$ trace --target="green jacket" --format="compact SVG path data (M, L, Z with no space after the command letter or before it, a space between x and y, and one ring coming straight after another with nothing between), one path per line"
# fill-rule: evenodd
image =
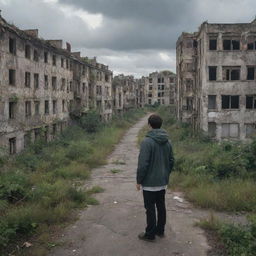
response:
M169 181L169 176L173 167L174 163L174 159L173 154L172 147L168 139L168 134L162 129L153 129L148 132L146 136L142 142L139 156L138 160L137 177L137 184L141 184L143 186L151 187L168 185Z

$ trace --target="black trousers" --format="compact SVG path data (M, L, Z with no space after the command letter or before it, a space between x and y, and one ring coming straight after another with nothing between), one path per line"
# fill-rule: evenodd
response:
M165 190L157 191L153 192L149 191L143 191L144 204L146 211L146 215L147 223L145 235L149 237L150 238L154 238L156 233L161 234L163 235L166 222L166 217L165 196ZM156 216L156 208L157 210L157 219Z

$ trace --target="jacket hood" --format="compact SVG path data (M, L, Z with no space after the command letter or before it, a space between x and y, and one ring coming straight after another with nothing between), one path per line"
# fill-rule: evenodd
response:
M154 129L150 130L147 134L146 137L150 137L151 138L159 144L164 144L168 142L168 135L166 131L162 129Z

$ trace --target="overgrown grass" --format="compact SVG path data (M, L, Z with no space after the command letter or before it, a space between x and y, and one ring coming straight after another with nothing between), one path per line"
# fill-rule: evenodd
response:
M15 247L9 246L18 241L28 239L33 235L39 239L44 236L43 242L44 246L52 242L50 236L45 234L49 233L53 225L62 225L67 222L74 219L73 210L91 204L98 204L98 201L92 197L92 194L102 192L101 188L95 187L88 191L80 189L82 181L89 177L91 169L104 163L107 156L113 149L124 133L138 118L145 114L144 110L134 110L124 114L123 117L115 117L112 122L105 124L101 123L101 126L92 132L92 125L88 128L85 124L85 118L81 126L78 125L67 128L61 136L53 142L46 145L41 141L32 146L26 151L14 158L1 158L0 187L0 255L7 255L9 251ZM45 247L37 250L37 254L35 254L35 249L24 249L26 255L44 255L46 250ZM19 252L21 256L23 252Z

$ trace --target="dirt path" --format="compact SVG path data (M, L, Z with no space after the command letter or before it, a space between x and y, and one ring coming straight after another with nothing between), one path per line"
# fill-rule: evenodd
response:
M51 252L50 256L68 256L72 255L81 256L167 256L175 255L192 256L200 256L207 255L208 245L202 230L198 228L194 227L194 223L205 213L195 209L187 202L178 198L182 195L168 191L166 199L167 207L167 215L166 237L162 239L158 238L155 243L150 243L138 240L137 235L144 230L145 224L145 211L143 207L143 202L142 193L135 190L135 175L139 150L137 147L137 135L139 131L146 123L148 117L144 117L128 131L109 158L107 165L93 170L92 176L87 186L100 186L104 188L106 192L96 195L100 203L98 206L91 206L80 213L78 221L64 231L61 239L64 243L62 247L57 248ZM115 174L110 171L114 169L123 170ZM114 163L115 161L124 162L125 165Z

